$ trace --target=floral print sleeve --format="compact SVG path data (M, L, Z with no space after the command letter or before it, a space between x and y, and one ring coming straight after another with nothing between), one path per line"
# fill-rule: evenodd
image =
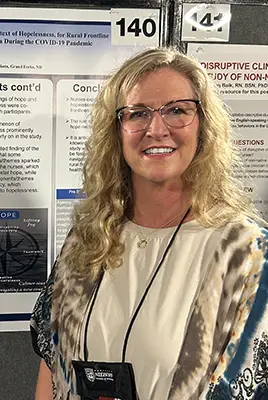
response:
M55 262L50 275L37 300L33 311L31 317L30 325L33 348L38 355L43 358L50 370L52 366L53 354L53 349L51 337L51 308L53 288L55 277L55 273L57 261Z

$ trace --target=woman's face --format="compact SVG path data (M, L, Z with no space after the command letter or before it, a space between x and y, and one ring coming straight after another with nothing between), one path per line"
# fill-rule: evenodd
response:
M197 148L199 125L199 119L197 111L190 125L180 128L167 126L158 112L154 112L148 128L135 132L129 132L121 127L123 151L124 157L132 172L133 183L146 182L163 183L168 182L172 183L178 181L191 162L195 154ZM188 99L196 99L188 79L183 75L170 68L163 68L156 71L144 74L132 89L127 96L125 105L144 105L157 109L162 106L173 100Z

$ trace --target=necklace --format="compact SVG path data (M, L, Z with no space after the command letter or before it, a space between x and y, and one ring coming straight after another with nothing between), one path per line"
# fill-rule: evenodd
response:
M133 221L137 226L139 231L142 237L142 239L139 239L137 245L137 246L139 249L143 249L147 247L149 238L157 231L165 227L170 224L178 218L180 218L183 214L179 215L181 216L176 216L164 224L159 227L155 229L147 236L145 236L137 222L137 221L134 216Z

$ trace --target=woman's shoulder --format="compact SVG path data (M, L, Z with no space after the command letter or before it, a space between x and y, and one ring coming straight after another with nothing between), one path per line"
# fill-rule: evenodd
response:
M238 266L239 265L249 271L253 267L258 266L258 268L263 269L268 263L268 229L256 221L241 213L242 214L232 217L219 227L215 226L210 226L210 239L208 243L212 243L212 249L214 249L214 254L215 262L224 263L228 264L230 266ZM203 231L205 231L209 228L203 227Z
M186 231L194 232L204 236L209 231L211 236L218 242L218 238L225 243L225 246L244 241L260 241L267 242L268 238L268 222L265 227L265 221L263 221L263 225L255 220L241 213L242 214L231 215L228 219L228 213L216 206L207 212L207 217L194 219L185 224Z
M268 232L267 227L263 226L258 222L244 215L240 215L227 222L224 228L223 233L224 238L228 241L233 242L231 241L247 240L250 242L262 241L267 243L268 237Z
M242 256L240 257L251 259L255 262L257 258L263 262L268 261L268 232L266 228L247 216L240 215L226 223L226 224L223 228L221 234L221 252L224 253L229 252L235 257Z

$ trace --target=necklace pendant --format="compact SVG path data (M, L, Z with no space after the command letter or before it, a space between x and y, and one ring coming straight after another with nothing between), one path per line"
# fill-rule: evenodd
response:
M143 239L139 240L137 244L138 248L146 248L148 244L147 240L146 239Z

